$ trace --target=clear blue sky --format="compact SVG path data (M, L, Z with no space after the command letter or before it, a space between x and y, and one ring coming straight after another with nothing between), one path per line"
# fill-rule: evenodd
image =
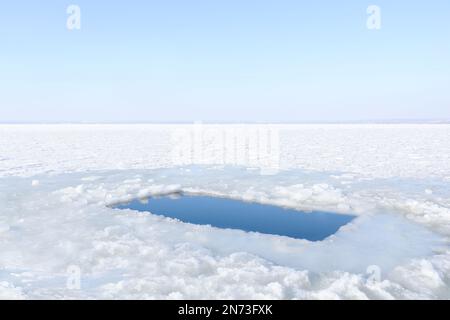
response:
M167 0L161 1L115 0L31 1L15 0L1 2L0 10L0 122L42 122L65 121L122 122L133 121L156 122L187 121L334 121L401 119L450 119L450 0L318 0L312 1L290 0ZM66 27L66 7L75 3L81 7L81 31L68 31ZM366 29L367 7L373 3L382 8L382 30L375 31Z

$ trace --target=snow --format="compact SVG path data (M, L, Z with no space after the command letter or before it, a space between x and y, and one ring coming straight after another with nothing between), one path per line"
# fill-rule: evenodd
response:
M424 299L450 298L450 125L439 124L343 125L272 125L279 131L280 145L279 171L266 175L252 167L222 163L210 163L177 165L172 157L173 134L188 125L62 125L0 125L0 298L17 299L51 298L64 299L95 298L117 299L195 299L218 298L267 299ZM359 215L355 220L324 241L317 242L188 224L155 215L109 208L115 202L178 191L186 191L268 203L305 210L322 210ZM74 268L80 271L80 289L69 285ZM215 133L238 125L204 125Z

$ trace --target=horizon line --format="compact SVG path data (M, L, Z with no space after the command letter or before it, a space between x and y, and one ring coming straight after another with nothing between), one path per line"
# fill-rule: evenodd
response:
M181 124L200 124L211 125L218 124L450 124L450 119L391 119L387 120L354 120L332 121L245 121L247 120L239 121L204 121L200 120L194 121L0 121L0 125L54 125L69 124L78 125L82 124L87 125L98 125L105 124L103 125L120 124L158 124L162 125Z

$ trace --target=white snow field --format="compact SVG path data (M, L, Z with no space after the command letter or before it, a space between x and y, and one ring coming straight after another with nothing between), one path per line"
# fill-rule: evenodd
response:
M252 165L207 162L177 165L173 159L174 133L188 125L126 125L0 125L0 298L5 299L260 299L449 299L450 292L450 124L415 124L273 125L279 134L279 171L264 175ZM323 210L357 215L356 219L325 240L318 242L190 224L146 213L113 209L107 206L116 202L172 191L188 191L274 204L306 210ZM215 133L232 125L203 125ZM208 145L216 146L213 138Z

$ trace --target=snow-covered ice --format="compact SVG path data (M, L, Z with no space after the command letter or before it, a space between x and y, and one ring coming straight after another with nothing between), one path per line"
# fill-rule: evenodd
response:
M312 299L381 299L450 298L450 125L440 124L276 125L280 140L280 169L276 174L262 175L253 168L223 164L208 164L175 166L171 158L172 132L188 125L0 125L0 298L20 299L35 298L152 298L175 299L179 298ZM111 209L108 205L133 198L176 191L196 192L274 204L308 210L325 210L359 215L356 219L325 240L317 242L188 224L158 216L126 210ZM79 270L80 288L69 285L74 269ZM204 125L213 128L222 128L228 125Z

